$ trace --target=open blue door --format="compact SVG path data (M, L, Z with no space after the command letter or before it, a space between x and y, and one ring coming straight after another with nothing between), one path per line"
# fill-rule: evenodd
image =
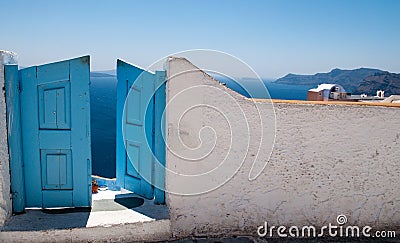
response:
M42 208L61 207L86 207L91 205L91 155L90 132L90 103L89 90L90 60L88 55L80 58L54 63L26 68L19 71L19 79L22 137L23 167L22 171L25 182L25 207L38 207Z
M162 113L165 107L165 71L158 71L154 73L147 71L122 61L118 59L117 64L117 75L118 79L117 90L117 166L117 181L118 185L135 193L149 199L155 199L155 203L164 203L164 181L165 149L163 137L161 135L164 123L162 117Z

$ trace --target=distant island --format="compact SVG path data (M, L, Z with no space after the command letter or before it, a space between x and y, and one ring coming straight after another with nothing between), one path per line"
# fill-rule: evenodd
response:
M344 70L336 68L327 73L318 73L314 75L307 75L289 74L276 80L275 83L281 84L298 85L307 85L316 87L320 84L325 83L338 84L342 86L349 92L356 94L360 94L364 93L370 95L375 95L377 90L381 89L385 91L385 95L400 94L400 74L392 73L378 69L362 68L351 70Z

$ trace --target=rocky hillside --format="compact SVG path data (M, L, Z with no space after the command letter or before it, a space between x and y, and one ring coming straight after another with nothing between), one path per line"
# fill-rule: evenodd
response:
M378 73L364 78L360 85L358 86L354 92L355 93L360 93L358 94L365 93L371 95L376 95L376 90L380 89L385 91L385 96L389 96L393 94L400 94L400 74L397 74L388 72L384 72L382 73Z
M311 85L316 87L318 84L325 83L333 83L342 85L348 92L356 92L358 87L363 81L367 77L381 74L386 72L378 69L362 68L352 70L348 70L334 69L327 73L318 73L314 75L305 75L289 74L283 77L276 80L275 83L298 85Z

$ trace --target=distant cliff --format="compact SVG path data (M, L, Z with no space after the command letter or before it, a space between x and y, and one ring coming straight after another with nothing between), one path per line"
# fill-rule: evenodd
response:
M384 90L385 92L385 96L388 96L394 94L400 94L400 74L397 74L388 72L384 72L382 73L378 73L364 78L360 85L359 85L355 91L355 93L365 93L371 95L376 95L376 90Z
M363 83L364 79L370 76L378 75L386 72L378 69L362 68L352 70L348 70L334 69L327 73L318 73L314 75L305 75L289 74L283 77L276 80L275 83L298 85L314 85L315 87L319 84L324 83L333 83L342 85L348 92L356 92L358 87Z

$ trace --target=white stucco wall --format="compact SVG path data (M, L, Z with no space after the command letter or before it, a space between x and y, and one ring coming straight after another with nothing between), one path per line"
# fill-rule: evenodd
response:
M5 98L4 70L3 64L10 64L15 63L14 57L16 55L10 52L1 51L0 49L0 228L2 227L6 218L10 216L12 209L10 195L10 184L9 163L9 159L7 137L6 107Z
M297 226L312 225L320 227L329 223L335 224L337 215L344 214L348 219L347 225L371 226L375 229L400 229L400 109L387 107L296 104L274 104L276 119L276 140L270 160L261 174L253 181L249 181L249 172L255 157L259 163L267 161L271 151L269 147L273 141L271 104L260 102L256 104L261 110L262 126L255 104L223 86L182 58L170 58L167 62L167 74L169 78L167 85L167 168L177 173L166 173L167 204L170 208L171 226L175 236L214 234L245 233L256 234L257 227L267 221L271 225ZM225 184L209 192L196 195L181 195L205 190L217 180L230 174L229 168L239 165L246 151L243 165L234 177ZM221 171L206 178L193 176L189 179L181 175L204 173L217 166L224 158L227 166ZM256 151L260 143L260 128L264 127L264 137L259 155ZM185 112L187 108L197 103L202 105ZM198 87L192 92L188 92L191 87ZM218 108L216 112L212 105Z

